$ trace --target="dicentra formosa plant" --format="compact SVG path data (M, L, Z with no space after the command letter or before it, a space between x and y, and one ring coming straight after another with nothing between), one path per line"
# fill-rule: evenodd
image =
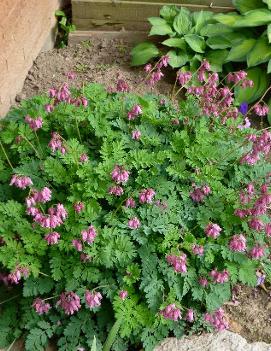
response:
M240 114L233 105L234 99L231 89L219 85L218 74L210 71L210 65L204 61L197 73L197 83L191 72L181 72L178 77L179 83L188 89L187 99L177 107L164 97L151 95L137 96L128 92L129 86L123 81L119 81L115 90L108 91L95 83L72 92L65 83L59 88L51 88L49 96L37 96L11 111L1 124L0 143L0 305L0 348L10 345L20 336L25 337L25 351L43 351L50 338L54 338L59 351L76 351L85 349L122 351L130 349L135 350L143 344L145 351L152 351L159 341L170 334L180 337L186 333L212 327L221 331L229 326L221 305L231 298L231 287L238 282L254 286L271 280L270 244L271 230L270 215L271 193L271 133L267 130L257 131L251 128L243 107ZM248 84L245 72L234 72L227 79L243 87ZM269 109L261 102L254 107L258 114L266 114ZM167 65L168 60L165 56L160 64Z

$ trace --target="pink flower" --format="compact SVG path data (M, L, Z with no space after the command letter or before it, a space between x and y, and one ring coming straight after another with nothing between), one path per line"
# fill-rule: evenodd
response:
M23 275L26 279L29 275L29 271L28 268L24 267L17 267L15 271L10 273L7 278L9 282L14 284L18 284L22 277Z
M51 307L51 305L43 300L39 298L36 298L33 302L32 307L34 307L35 311L40 315L48 313L48 312Z
M68 79L73 80L76 78L76 73L72 71L68 72L67 71L66 75Z
M88 227L88 229L81 232L82 238L83 241L89 243L87 244L92 244L94 241L97 235L97 233L94 227L94 225L93 227L92 225Z
M174 267L175 272L182 273L186 272L187 271L186 262L187 257L186 254L183 254L179 256L173 255L169 255L166 257L167 261L170 265Z
M138 218L136 217L131 218L128 222L128 227L131 229L138 229L141 225L141 224Z
M207 185L201 186L203 187L198 187L194 185L193 184L194 189L193 190L190 194L190 196L194 202L202 202L204 200L205 196L209 195L211 192L211 190L209 186Z
M208 285L208 280L205 278L204 277L200 277L198 281L201 286L203 287L207 287Z
M181 86L182 84L182 86L186 84L190 81L192 77L192 73L190 72L178 72L177 75L177 81L178 81Z
M87 162L89 158L88 157L86 153L84 153L80 155L79 161L82 163L83 163Z
M210 194L211 192L211 188L207 185L205 185L201 187L201 189L204 195L206 195L206 196Z
M56 305L61 307L67 315L72 315L76 312L81 308L80 299L78 295L73 292L63 292L62 294L61 292L60 298L57 303Z
M127 117L128 115L128 120L133 120L138 116L141 114L142 114L142 110L140 106L141 105L134 105L136 106L132 106L134 107L129 111Z
M146 64L144 67L144 71L147 73L149 73L152 69L152 65L150 64Z
M141 132L138 130L133 130L132 133L132 139L137 140L139 140L141 137Z
M252 218L248 223L249 227L254 230L258 231L258 232L263 230L264 228L264 223L258 218Z
M194 313L193 309L188 309L185 319L189 322L192 323L194 320Z
M259 259L265 255L265 247L263 247L259 245L255 245L251 250L250 252L250 256L254 259Z
M210 275L213 279L214 283L218 283L222 284L228 281L229 279L229 272L227 270L223 270L222 272L217 271L217 269L215 269L210 272Z
M44 238L50 246L51 245L57 244L60 238L60 234L56 232L51 232L47 234Z
M10 185L13 185L21 189L25 189L30 186L34 184L33 183L30 177L25 176L21 176L16 174L12 176L10 183Z
M36 202L38 202L45 203L50 201L51 199L52 192L51 191L48 187L44 187L41 191L36 193L36 196L34 193L34 198Z
M64 204L58 203L56 209L56 215L62 219L63 220L65 220L67 218L68 214L66 210L63 205Z
M29 126L32 130L36 131L41 128L42 128L43 122L42 117L39 117L35 119L32 119L28 114L25 118L25 121Z
M91 260L91 256L87 255L89 254L81 253L80 258L81 261L85 263L85 262L89 262Z
M72 239L72 244L78 252L81 252L83 248L82 246L82 242L80 240L76 239L74 239L73 241Z
M129 92L129 90L130 90L128 85L124 80L120 79L119 79L116 86L116 90L119 92Z
M174 321L178 321L178 319L181 319L181 312L179 308L177 308L175 304L170 304L162 310L161 309L160 313L164 318L169 319Z
M265 104L261 105L262 104L257 104L254 108L254 110L257 115L262 117L263 116L267 115L269 111L269 107Z
M129 171L125 170L123 166L116 165L111 174L112 178L112 180L116 182L118 184L124 184L128 181L129 177Z
M271 235L271 223L267 223L265 226L265 232L268 237L270 237Z
M218 331L222 331L229 328L229 326L228 322L225 317L225 313L223 309L222 308L218 309L218 310L211 314L212 313L206 313L204 317L204 320L210 324Z
M218 224L213 223L209 223L205 228L205 232L208 237L211 237L215 239L216 238L219 236L222 229L221 228Z
M126 299L128 295L128 291L124 290L122 290L119 292L119 296L121 300L125 300Z
M251 124L247 116L244 120L245 122L245 124L239 125L236 127L241 130L245 129L250 128Z
M204 248L203 246L194 244L192 247L192 251L195 255L202 256L203 256L204 252Z
M88 101L85 97L81 97L81 102L84 107L87 107L88 105Z
M161 71L159 68L157 71L152 72L150 79L146 83L152 87L159 81L161 80L161 79L164 75Z
M152 203L153 197L154 197L156 193L155 192L152 188L147 188L149 189L144 189L140 192L139 197L139 202L143 204L144 203Z
M125 203L125 207L130 208L135 208L136 206L135 200L132 198L128 198Z
M59 151L63 154L67 153L66 152L65 146L64 148L62 139L63 140L59 134L55 132L53 132L52 135L52 137L48 145L50 149L54 152Z
M123 188L120 186L113 186L109 188L109 194L117 196L121 196L124 192Z
M86 290L85 295L86 304L91 308L95 308L100 306L101 304L102 296L100 292L91 292L88 290Z
M169 62L169 56L165 55L163 56L162 56L158 64L157 63L157 68L160 69L163 67L167 67Z
M75 212L79 213L83 211L85 206L83 202L77 202L73 204L73 209L74 207Z
M241 234L239 235L234 235L231 239L229 243L229 248L233 251L238 252L242 252L246 251L246 238Z
M45 111L49 113L53 111L54 107L50 104L46 104L44 107Z

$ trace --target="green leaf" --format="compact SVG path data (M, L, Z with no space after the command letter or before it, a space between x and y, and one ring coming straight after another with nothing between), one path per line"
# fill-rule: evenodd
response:
M208 24L201 29L200 34L201 36L205 36L210 37L220 35L222 32L223 34L232 32L232 29L229 27L223 24L219 23L215 24Z
M247 70L248 75L247 76L248 79L253 80L254 84L255 85L251 88L245 88L245 89L238 87L235 88L235 93L236 101L239 105L240 104L245 101L248 103L251 103L257 100L257 99L261 97L266 90L268 86L268 79L266 73L267 72L259 67L255 67Z
M268 8L271 9L271 0L262 0L263 2L267 4Z
M196 52L200 53L204 53L204 49L206 48L206 44L204 38L196 34L188 34L184 36L184 38L187 43L191 48L193 50Z
M158 56L159 55L159 51L156 46L152 43L148 42L143 42L134 47L131 52L132 60L132 66L136 66L146 64L149 60Z
M247 63L248 67L252 67L268 61L271 57L271 46L268 42L267 37L262 37L257 40L255 45L252 50L248 53L247 59Z
M199 35L201 30L205 25L214 15L214 13L209 11L205 11L201 10L201 11L193 13L193 18L195 25L195 32Z
M248 12L244 15L239 17L232 27L236 28L251 27L255 27L263 25L268 24L271 22L271 12L267 9L259 9L255 10L252 10Z
M189 32L192 27L192 22L190 12L186 9L182 7L180 10L180 11L176 17L175 18L173 24L173 26L175 30L178 34L185 34L189 33Z
M222 72L222 67L225 62L228 55L228 50L224 49L225 50L213 50L209 52L206 56L206 58L210 64L211 65L211 69L215 72Z
M268 63L267 72L267 73L271 73L271 58Z
M162 42L162 44L166 46L171 47L179 48L185 50L186 48L186 43L184 39L182 38L169 38Z
M186 53L185 52L181 52L177 53L176 51L172 50L170 50L167 54L169 57L169 65L174 68L178 68L184 66L188 61L188 57Z
M250 38L252 39L246 39L241 42L241 43L237 45L232 47L227 58L227 61L238 62L242 61L246 61L247 54L251 51L254 46L256 42L256 39Z
M271 98L270 98L267 104L269 108L269 111L267 117L269 125L271 125Z
M228 48L232 46L231 42L226 38L225 38L222 36L212 36L214 37L209 37L206 42L207 45L212 49L224 49Z
M174 19L178 12L178 8L177 10L176 6L168 6L164 5L160 10L160 16L164 18L167 22L173 22Z
M220 23L227 26L232 27L238 19L243 18L238 13L234 12L226 14L221 13L214 16L214 19Z
M248 261L246 262L240 266L239 271L239 279L241 282L241 283L254 287L256 286L257 279L256 276L256 266L254 262Z
M66 15L63 11L59 10L58 10L56 11L55 12L55 16L57 16L58 18L58 16L62 17L66 17Z
M164 19L157 17L151 17L147 19L152 25L151 32L150 30L149 36L156 35L164 35L173 34L173 32L170 26L165 19Z
M267 27L267 34L269 43L271 43L271 25L270 23Z
M94 335L92 344L91 349L91 351L97 351L97 349L96 336Z
M244 14L249 11L252 10L265 7L265 6L262 1L263 0L232 0L233 4L238 11L243 14Z

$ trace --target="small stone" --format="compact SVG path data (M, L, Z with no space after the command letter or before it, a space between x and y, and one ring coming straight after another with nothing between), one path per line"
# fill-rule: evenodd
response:
M20 102L25 99L26 99L26 95L24 93L20 93L16 95L15 100L16 102Z

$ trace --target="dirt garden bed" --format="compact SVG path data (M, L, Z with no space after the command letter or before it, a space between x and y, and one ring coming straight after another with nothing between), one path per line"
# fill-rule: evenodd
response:
M142 83L145 75L142 69L135 68L131 68L129 64L130 59L129 54L131 45L122 40L102 40L96 39L89 41L85 41L79 44L73 45L63 49L56 49L46 52L40 54L35 61L25 81L23 89L21 93L17 95L16 99L17 103L24 99L42 92L47 92L50 87L55 86L60 86L63 82L68 80L67 75L68 72L75 72L75 78L69 83L78 87L90 82L96 82L105 84L108 88L112 87L119 78L124 79L129 85L132 90L142 94L149 90ZM237 289L235 301L227 304L226 308L232 331L237 332L251 342L256 341L260 341L271 342L271 298L268 292L262 289L252 289L245 287L240 287ZM171 82L162 81L154 88L153 93L160 94L169 94L171 90L172 86Z

